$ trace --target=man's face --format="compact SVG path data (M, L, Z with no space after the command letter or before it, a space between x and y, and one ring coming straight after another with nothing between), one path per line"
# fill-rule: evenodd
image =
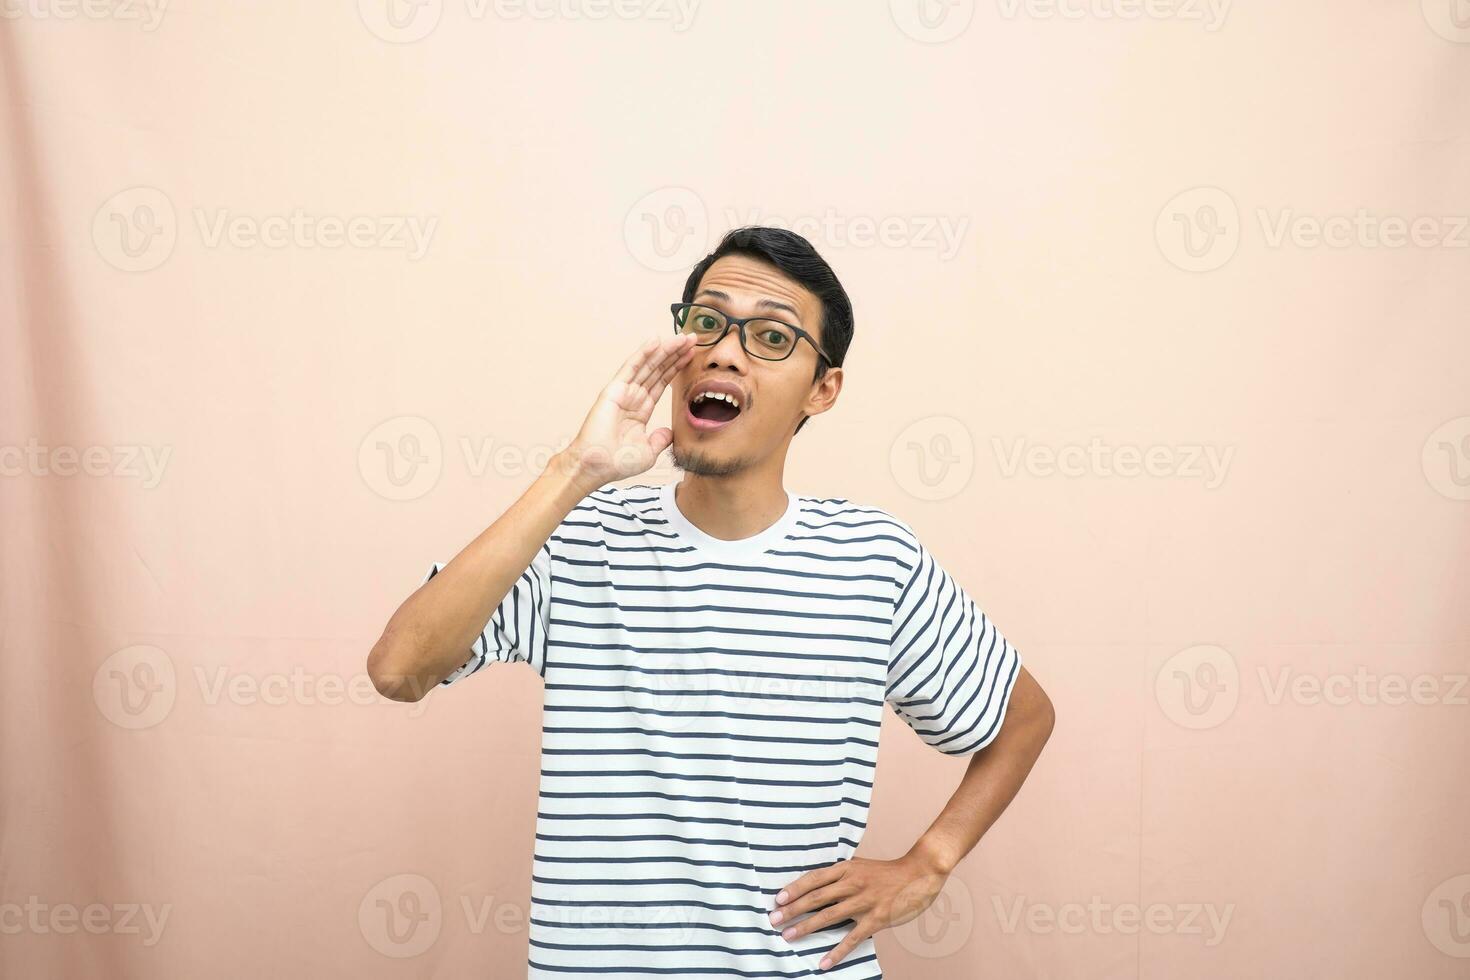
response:
M769 457L788 442L802 416L817 414L830 408L841 385L841 368L830 368L818 382L813 380L820 359L816 347L800 338L792 354L782 361L768 361L751 356L741 347L738 329L732 328L716 345L699 347L671 384L674 464L687 471L707 475L729 475ZM815 295L766 262L746 255L724 255L709 267L691 301L716 309L730 317L766 316L806 330L821 344L821 302ZM698 396L713 389L734 398L739 410L723 399Z

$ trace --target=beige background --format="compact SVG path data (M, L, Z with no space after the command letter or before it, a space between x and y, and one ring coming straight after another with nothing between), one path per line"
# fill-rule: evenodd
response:
M538 764L539 679L508 666L409 707L371 697L363 659L395 604L514 499L630 348L665 327L687 269L734 223L795 223L829 259L853 295L858 327L841 404L797 437L787 487L885 506L912 523L1014 641L1058 706L1058 730L1030 782L926 917L877 941L892 978L1470 977L1470 689L1470 230L1470 11L1462 1L1230 3L1177 0L759 2L630 0L599 7L458 0L301 2L136 4L11 0L0 28L4 142L0 376L0 975L31 976L521 976ZM964 770L888 717L866 856L898 856L940 809Z

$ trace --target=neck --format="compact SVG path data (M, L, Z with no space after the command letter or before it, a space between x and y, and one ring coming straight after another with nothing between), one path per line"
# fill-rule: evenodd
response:
M785 513L788 503L780 469L756 466L725 476L708 476L685 472L675 490L675 503L686 519L709 536L723 540L736 540L754 536L774 524Z

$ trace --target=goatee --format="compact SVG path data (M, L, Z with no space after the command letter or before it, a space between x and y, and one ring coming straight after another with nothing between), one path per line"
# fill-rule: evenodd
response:
M703 476L722 477L736 474L747 466L746 461L740 458L718 459L698 450L683 452L676 447L671 449L673 466L685 472Z

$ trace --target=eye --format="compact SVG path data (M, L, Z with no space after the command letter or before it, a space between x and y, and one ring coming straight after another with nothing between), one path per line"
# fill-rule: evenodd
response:
M761 332L761 336L762 342L771 347L777 349L783 348L789 344L791 340L790 336L785 332L776 328L767 328Z
M719 328L719 320L715 317L707 314L697 315L694 319L694 328L700 331L711 332Z

